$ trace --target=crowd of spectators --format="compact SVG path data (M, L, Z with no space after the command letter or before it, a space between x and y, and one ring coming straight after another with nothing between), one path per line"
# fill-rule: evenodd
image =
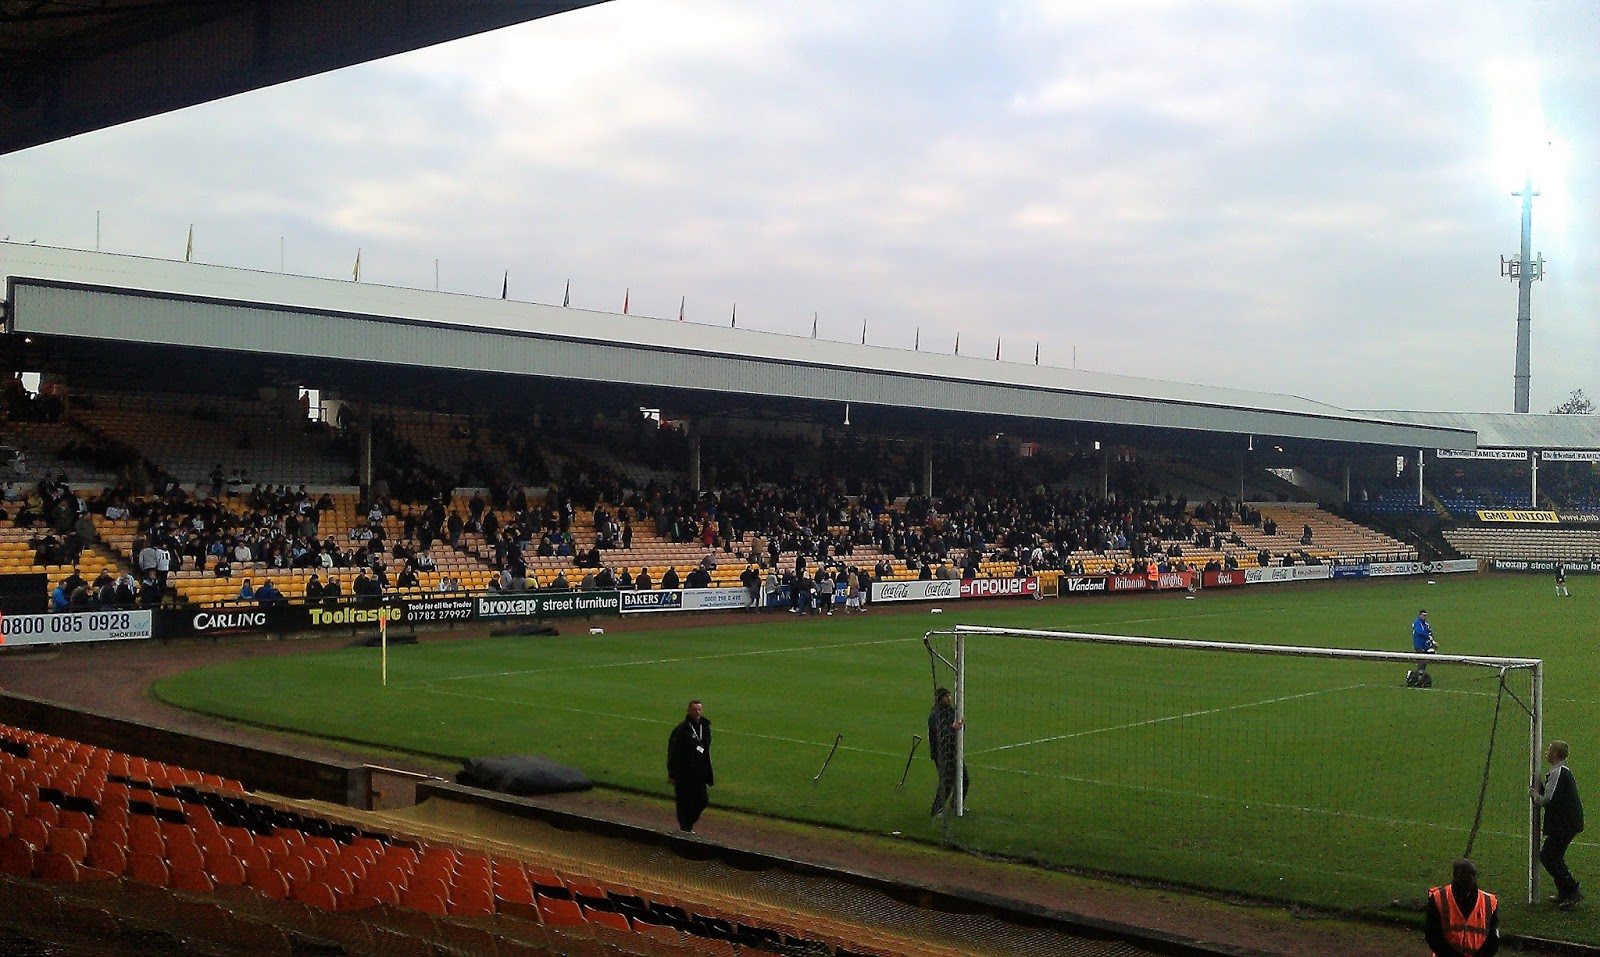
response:
M269 579L256 588L245 569L312 569L305 595L286 597L337 598L343 591L336 577L324 575L339 569L356 569L353 593L375 595L392 588L417 587L419 574L437 569L430 549L444 509L438 502L402 510L406 538L390 542L387 527L388 505L363 503L357 507L362 519L340 537L322 529L327 515L336 508L330 494L314 496L303 487L253 485L248 491L234 492L232 480L222 480L223 495L193 497L176 490L159 497L133 497L124 489L112 490L97 503L109 520L133 519L138 528L132 554L144 589L154 594L153 605L170 586L171 573L184 570L207 572L219 579L244 578L238 598L260 602L280 599Z
M679 582L644 582L608 552L631 547L636 528L648 529L669 543L705 547L712 569L718 559L743 564L759 576L775 575L786 590L805 590L824 574L836 583L854 574L867 582L898 576L903 568L923 577L974 577L984 562L1016 563L1023 573L1049 569L1083 572L1082 552L1114 556L1114 571L1185 567L1185 547L1225 553L1206 567L1238 567L1233 553L1246 547L1231 523L1263 524L1258 511L1225 500L1206 502L1191 510L1184 496L1164 495L1135 476L1122 478L1113 494L1103 498L1073 487L1053 487L991 464L988 485L958 488L936 498L917 495L897 499L886 484L858 482L847 490L847 478L806 475L783 483L757 480L770 472L749 468L742 480L699 494L678 483L655 480L635 489L616 473L593 462L570 461L544 501L531 501L524 490L515 487L487 502L475 497L463 524L487 542L483 558L502 572L494 587L511 592L527 588L528 557L570 557L574 572L559 574L548 588L675 587ZM595 529L574 529L576 513L592 510ZM852 560L858 547L877 554L859 568ZM494 506L502 500L511 517L502 522ZM1257 560L1269 564L1274 556L1264 551Z
M541 586L528 575L533 558L568 558L571 566L543 588L666 588L709 583L718 562L742 566L760 587L814 593L825 579L835 591L890 577L970 577L988 563L1013 563L1022 574L1045 570L1082 573L1085 554L1110 557L1115 571L1187 567L1186 551L1205 550L1210 567L1234 567L1247 547L1232 525L1271 526L1249 508L1221 499L1191 505L1183 495L1164 493L1131 463L1116 463L1103 496L1082 487L1100 482L1098 452L1029 449L983 440L937 440L930 445L837 433L702 438L703 471L712 490L695 493L681 479L648 478L614 463L637 460L683 463L687 442L681 432L625 412L612 417L560 418L533 434L505 426L477 429L463 420L460 443L483 452L465 459L458 474L429 463L390 418L374 417L375 442L383 448L376 480L357 509L367 520L337 534L323 527L331 497L253 481L247 473L215 466L195 496L157 469L150 495L124 482L93 505L109 518L136 521L134 594L147 604L161 601L178 569L242 579L241 600L342 597L343 586L326 572L357 568L354 591L365 595L418 587L423 575L437 570L430 552L438 540L469 551L498 573L491 587L506 592ZM37 498L13 503L19 523L48 526L40 556L63 558L83 543L77 523L88 507L63 486L42 482ZM679 582L676 569L652 574L625 554L639 535L706 550L705 561ZM318 572L304 595L282 596L255 569L308 569ZM485 490L460 509L451 497L461 478L483 481ZM942 490L932 497L914 491L927 454ZM546 473L546 486L532 493L516 469ZM587 453L578 438L605 441L607 454ZM448 575L435 586L442 592L462 587ZM1285 559L1264 549L1255 559L1264 564Z

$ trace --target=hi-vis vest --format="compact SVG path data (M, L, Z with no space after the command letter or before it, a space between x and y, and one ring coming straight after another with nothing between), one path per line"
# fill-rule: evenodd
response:
M1497 906L1497 899L1495 895L1480 890L1476 904L1470 915L1463 915L1448 885L1430 889L1430 897L1441 916L1442 928L1446 941L1463 954L1476 955L1488 940L1489 918Z

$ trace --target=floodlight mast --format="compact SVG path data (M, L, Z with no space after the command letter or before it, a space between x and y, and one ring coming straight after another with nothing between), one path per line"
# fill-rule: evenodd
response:
M1531 211L1533 198L1541 194L1533 189L1531 174L1529 174L1521 191L1511 194L1522 198L1520 254L1511 258L1501 257L1501 275L1518 283L1518 308L1514 389L1514 412L1529 413L1531 314L1531 282L1544 279L1544 262L1541 255L1536 259L1531 258Z

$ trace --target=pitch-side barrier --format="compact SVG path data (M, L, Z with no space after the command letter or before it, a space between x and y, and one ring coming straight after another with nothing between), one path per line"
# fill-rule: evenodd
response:
M762 589L754 596L741 587L660 591L583 591L370 598L312 602L236 603L214 607L192 606L102 610L75 613L3 615L0 619L0 649L43 645L260 633L371 632L386 624L391 629L476 622L531 621L695 612L770 610L794 607L790 589ZM1053 589L1060 598L1173 590L1225 588L1317 580L1461 573L1478 570L1476 560L1275 567L1213 571L1168 571L1155 574L1058 575ZM868 603L884 605L988 599L1039 599L1047 592L1038 576L884 582L871 584ZM833 602L842 606L845 597L839 592Z

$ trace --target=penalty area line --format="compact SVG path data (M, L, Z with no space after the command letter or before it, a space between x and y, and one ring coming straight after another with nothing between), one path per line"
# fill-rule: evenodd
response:
M794 646L746 651L644 659L542 668L535 668L439 677L404 683L391 683L391 687L411 689L425 689L442 682L463 681L532 675L540 675L628 667L707 661L802 652L822 651L915 641L921 638L897 638L855 642L844 642L807 646Z
M666 720L655 718L536 703L434 688L425 687L417 690L427 693L517 707L532 708L590 717L598 717L668 727L676 725L681 719ZM829 742L812 740L733 729L719 724L715 730L718 735L753 738L762 740L826 748L830 746ZM899 753L869 748L841 745L840 750L885 757L899 758Z
M1245 709L1265 706L1283 702L1366 687L1364 682L1332 689L1324 689L1220 707L1170 715L1117 725L1090 729L998 746L970 752L974 755L991 754L1035 745L1148 726L1169 722Z

